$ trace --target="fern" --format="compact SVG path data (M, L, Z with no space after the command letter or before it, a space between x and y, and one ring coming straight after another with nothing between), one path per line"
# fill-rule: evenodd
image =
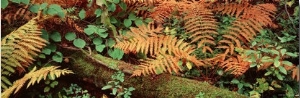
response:
M185 22L184 27L187 34L191 34L189 38L191 38L192 41L190 42L198 42L198 48L202 48L202 52L205 53L207 49L208 50L212 53L213 52L209 45L216 45L214 41L214 37L211 35L218 35L217 28L218 28L216 20L214 18L212 11L205 8L205 6L194 5L190 4L191 5L187 11L189 11L185 17L184 18Z
M50 67L45 67L38 70L37 71L35 66L29 73L25 74L25 76L24 77L20 79L15 81L12 86L7 89L3 92L2 91L1 97L6 98L8 98L13 92L14 94L18 92L28 80L30 80L28 84L27 85L27 89L30 86L36 84L34 83L39 83L42 79L46 80L47 76L49 76L53 79L60 77L62 75L74 73L70 70L64 69L56 69L60 67L54 66L48 66Z
M37 56L41 49L45 46L46 46L47 41L43 39L40 37L41 33L37 23L37 18L33 18L33 19L8 35L4 37L1 41L1 68L2 76L0 77L5 77L5 78L2 79L1 80L1 87L5 89L11 84L8 80L4 80L6 81L2 80L7 78L6 76L10 76L10 74L15 73L15 68L18 67L22 68L27 67L34 61L33 56Z
M229 58L219 65L221 67L225 69L225 71L230 71L230 73L236 76L239 76L245 73L250 67L250 64L252 63L245 61L244 62L242 57L238 55L238 56L235 57L233 56Z
M9 6L4 10L2 11L1 20L6 20L8 24L11 24L12 22L24 20L28 21L34 17L34 14L29 11L28 9L28 5L26 6L21 7L19 6Z
M133 52L135 52L133 53L139 52L150 55L151 56L156 58L155 60L147 59L150 60L145 62L147 63L142 64L141 67L136 70L133 74L133 76L138 76L142 74L146 75L149 74L155 73L156 72L150 70L154 70L159 67L155 66L160 66L160 68L168 67L168 73L169 72L173 71L178 72L178 67L180 66L176 63L180 60L189 61L193 63L197 66L200 66L204 64L199 60L197 60L195 56L191 56L191 54L194 50L194 48L187 43L182 40L178 40L176 37L168 36L161 34L161 28L151 28L148 24L148 27L144 25L143 25L136 28L131 28L131 32L128 32L127 35L123 41L119 42L114 46L121 49L126 53ZM167 71L167 70L164 69L163 71ZM164 62L167 60L169 62Z

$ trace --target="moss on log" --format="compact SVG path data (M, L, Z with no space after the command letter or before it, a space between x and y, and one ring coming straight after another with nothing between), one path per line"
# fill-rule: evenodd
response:
M190 98L195 98L195 96L201 92L204 93L204 98L245 98L247 97L234 92L224 89L218 88L207 83L189 79L179 77L167 74L163 74L155 76L129 77L132 70L134 65L129 64L122 61L116 60L102 56L98 54L92 54L90 55L84 51L80 51L72 55L71 58L73 58L72 63L72 70L80 77L84 80L91 83L95 84L95 86L100 88L105 86L107 82L111 80L111 76L116 70L121 69L125 74L125 81L122 83L123 87L133 87L137 89L132 92L133 93L132 97L135 98L183 98L181 97Z

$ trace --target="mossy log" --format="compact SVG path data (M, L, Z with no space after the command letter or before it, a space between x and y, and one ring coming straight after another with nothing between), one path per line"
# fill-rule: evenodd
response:
M195 96L201 92L204 94L205 98L245 98L247 97L234 92L224 89L218 88L207 83L190 79L180 77L167 74L163 74L155 76L130 77L130 73L132 72L134 65L118 60L114 60L110 58L97 54L89 54L84 51L80 51L75 53L71 56L72 60L72 69L75 73L80 78L88 82L95 84L95 86L100 88L105 86L107 82L111 80L111 75L118 70L122 70L125 74L125 80L122 84L123 87L133 87L137 89L132 92L132 98L195 98Z

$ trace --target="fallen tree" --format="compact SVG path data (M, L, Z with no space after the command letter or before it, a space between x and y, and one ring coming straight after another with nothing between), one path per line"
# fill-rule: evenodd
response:
M72 69L77 76L87 82L95 84L95 86L100 88L105 86L107 82L111 80L111 75L118 70L122 70L125 74L125 80L122 84L122 86L127 87L133 87L137 89L132 92L133 93L132 97L151 98L179 98L184 97L189 98L193 98L202 91L205 97L210 98L246 98L246 96L241 95L235 92L215 87L207 83L171 75L169 74L163 74L155 76L129 77L130 75L136 65L133 65L122 61L116 60L97 54L92 53L90 54L84 51L78 51L70 56L72 65Z

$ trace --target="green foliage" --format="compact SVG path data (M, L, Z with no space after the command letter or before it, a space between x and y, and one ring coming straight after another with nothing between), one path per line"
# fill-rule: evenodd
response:
M51 39L55 42L60 42L61 40L61 36L59 32L53 32L50 36Z
M55 52L55 53L52 57L52 59L53 61L61 63L63 59L63 54L60 52Z
M8 0L1 0L1 8L3 9L7 7L9 3Z
M109 57L110 55L113 59L117 59L118 60L122 59L122 58L124 54L124 53L121 49L115 48L116 49L112 49L108 50Z
M63 11L63 7L62 9L61 6L56 4L52 4L48 6L50 7L46 10L45 10L47 14L52 15L57 15L62 18L66 16L65 15Z
M130 98L131 94L131 92L135 90L136 89L132 87L126 88L121 85L122 82L124 82L124 78L125 74L121 71L117 71L119 72L115 72L112 76L111 75L112 81L109 81L107 85L103 87L102 86L102 90L106 90L108 89L112 90L112 93L110 94L115 95L118 97L124 96L122 97L125 98Z
M69 97L76 98L95 98L95 97L90 95L87 90L82 89L81 87L76 84L70 84L72 85L68 88L63 88L61 92L60 90L59 96L61 96L63 98L71 98Z
M197 94L195 98L205 98L205 93L201 92L198 93L200 94Z
M98 26L92 25L88 25L88 27L84 29L84 31L87 35L91 35L95 33L96 34L103 38L106 38L108 35L109 34L105 31L108 31L104 28L99 28Z
M83 8L79 13L79 17L80 19L84 19L86 15L86 12Z
M74 46L76 46L78 48L84 48L86 44L86 43L83 39L77 38L79 39L75 39L73 42Z
M66 32L65 38L69 41L71 41L75 39L76 38L76 34L72 32L68 32L67 34Z

